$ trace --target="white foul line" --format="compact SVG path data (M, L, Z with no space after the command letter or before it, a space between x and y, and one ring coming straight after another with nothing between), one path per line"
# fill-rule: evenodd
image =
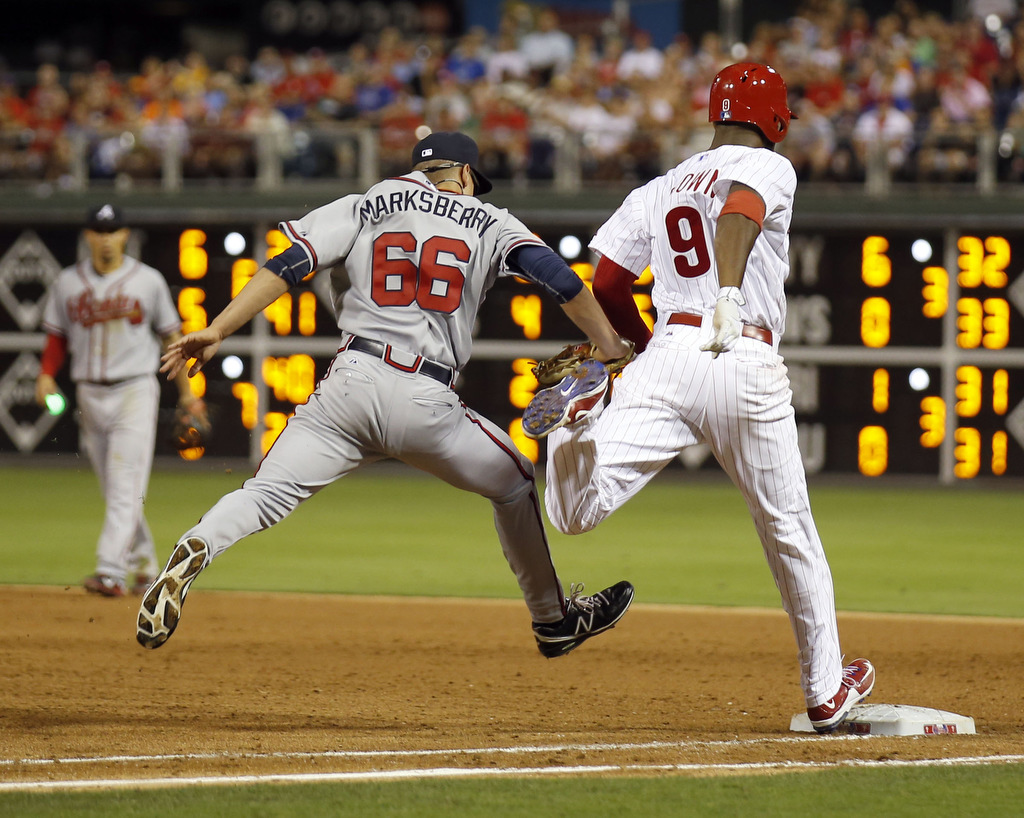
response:
M1024 755L969 757L913 760L843 760L828 762L798 762L794 761L710 764L655 764L603 765L563 767L505 768L435 768L410 770L228 776L176 777L132 780L102 779L75 781L57 781L0 783L0 792L93 789L132 789L210 785L234 785L280 783L328 783L346 781L379 781L442 778L472 778L544 775L576 775L602 773L636 773L702 771L742 771L758 772L776 770L823 769L846 767L860 767L865 768L967 766L1020 763L1024 761Z
M428 749L410 750L258 752L227 752L49 758L0 759L0 766L28 766L64 764L91 764L193 760L254 759L335 759L399 758L495 754L519 754L590 751L594 752L657 749L685 749L802 743L870 740L873 736L851 735L769 737L749 739L685 741L677 742L654 741L639 743L603 743L471 748Z

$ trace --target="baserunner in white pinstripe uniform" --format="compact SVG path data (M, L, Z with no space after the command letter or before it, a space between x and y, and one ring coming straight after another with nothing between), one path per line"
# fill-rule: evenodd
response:
M643 351L615 383L608 406L590 405L605 373L602 365L588 360L574 380L550 388L566 393L565 412L553 421L548 444L546 503L551 521L564 533L589 531L638 492L688 445L707 443L746 501L798 643L802 686L811 722L820 733L834 730L872 689L875 669L864 659L843 668L835 611L831 572L811 513L785 365L777 350L787 314L783 284L789 272L788 239L796 182L793 166L773 149L786 135L791 117L783 79L771 67L750 63L728 66L713 80L709 118L716 126L710 150L696 154L661 177L631 192L589 244L600 256L593 289L617 331ZM630 286L649 264L654 275L653 298L658 317L652 336L643 323L631 297ZM551 394L536 399L550 410ZM584 404L582 412L572 403L576 394Z

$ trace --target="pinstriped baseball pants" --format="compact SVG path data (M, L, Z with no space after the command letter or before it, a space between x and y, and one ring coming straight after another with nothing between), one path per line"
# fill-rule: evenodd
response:
M687 446L705 442L745 499L797 641L802 687L808 708L828 700L840 686L842 667L831 572L811 512L786 367L775 349L761 341L740 337L735 349L716 358L698 348L709 337L705 328L682 326L659 326L651 343L614 384L611 401L603 412L569 428L558 429L549 436L545 503L551 521L562 533L577 534L589 531L638 492Z

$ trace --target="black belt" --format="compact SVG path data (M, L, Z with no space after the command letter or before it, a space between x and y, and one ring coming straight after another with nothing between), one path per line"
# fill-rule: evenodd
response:
M452 384L454 377L454 370L449 367L418 356L412 364L404 364L396 362L391 356L393 346L374 340L352 335L338 351L354 350L370 354L380 359L385 363L403 372L423 374L448 386Z
M763 342L772 346L773 340L772 332L767 329L747 324L743 324L741 334L745 337L752 338ZM689 313L678 312L670 315L667 322L669 324L679 324L696 327L702 326L702 316Z

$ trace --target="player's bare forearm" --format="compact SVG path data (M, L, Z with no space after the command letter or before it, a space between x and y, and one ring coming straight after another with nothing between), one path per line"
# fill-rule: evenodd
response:
M730 286L741 287L748 258L756 240L761 231L758 224L745 216L737 213L729 213L719 218L715 238L715 253L720 287Z
M264 267L260 269L210 325L210 329L217 331L222 340L235 332L287 291L290 285L282 278Z
M40 373L37 378L35 388L35 399L37 404L41 406L46 406L46 396L59 391L56 381L52 376L45 373Z
M189 360L195 359L193 365L187 369L187 377L194 377L216 353L224 339L235 332L289 289L287 282L266 268L261 268L207 328L189 334L170 344L162 357L163 363L160 370L170 380L175 380L184 369Z
M585 287L573 298L560 306L566 314L597 348L597 358L602 361L611 360L629 354L631 348L628 342L621 338L612 326L607 317L590 290Z

